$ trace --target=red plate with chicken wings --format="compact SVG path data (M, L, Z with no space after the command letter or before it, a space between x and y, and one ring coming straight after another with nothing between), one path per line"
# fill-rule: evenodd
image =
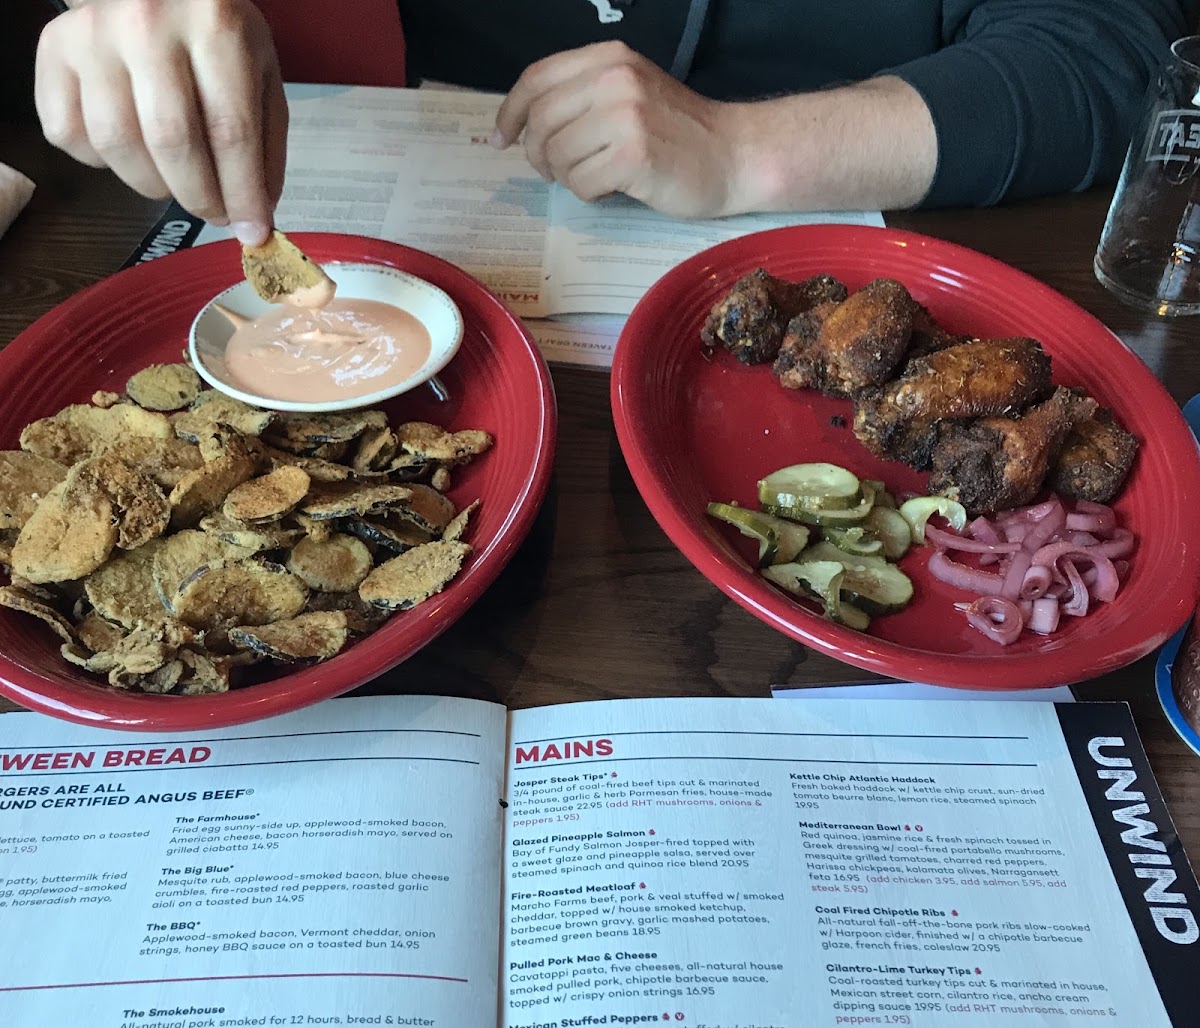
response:
M1046 285L979 253L931 238L895 230L829 225L782 229L726 242L683 263L658 282L634 311L619 341L612 379L612 403L619 440L637 486L661 527L705 576L753 615L808 646L872 672L934 684L981 689L1029 688L1077 682L1121 667L1159 647L1187 618L1200 591L1200 536L1195 527L1200 501L1200 455L1177 406L1142 362L1096 319ZM970 627L952 605L971 597L927 572L928 549L915 546L899 565L915 583L916 597L901 613L875 618L865 635L836 624L767 583L754 569L755 544L704 514L710 500L757 508L756 481L777 468L805 462L831 462L898 492L924 493L930 475L879 453L919 453L918 464L941 460L933 474L965 474L976 441L990 431L984 421L962 420L963 430L939 457L930 453L919 422L888 423L896 397L888 384L872 395L875 408L860 400L859 435L886 432L888 444L865 447L854 434L855 404L810 388L783 389L769 364L745 365L725 348L707 349L700 339L709 312L737 280L760 267L775 276L806 285L802 306L814 310L813 324L793 324L794 331L821 336L826 303L841 301L834 283L810 278L828 274L854 292L875 279L897 279L947 334L989 340L1034 337L1050 360L1052 385L1078 387L1111 411L1141 444L1131 474L1113 505L1139 542L1118 597L1045 637L1029 634L1004 649ZM933 366L958 368L964 387L928 402L971 404L1041 373L1037 359L1018 343L945 357L945 341L917 310L910 348L920 344ZM890 345L886 323L857 353L826 354L818 367L805 364L807 348L785 341L780 371L797 385L813 382L828 393L859 388L855 376ZM1059 392L1040 417L1051 432L1062 416L1075 417L1073 397ZM870 300L890 305L895 299L882 294Z

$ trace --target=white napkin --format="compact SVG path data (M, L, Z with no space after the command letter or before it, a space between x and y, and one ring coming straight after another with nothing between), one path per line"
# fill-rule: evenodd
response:
M35 189L34 183L24 175L7 165L0 164L0 237L4 233L27 204Z

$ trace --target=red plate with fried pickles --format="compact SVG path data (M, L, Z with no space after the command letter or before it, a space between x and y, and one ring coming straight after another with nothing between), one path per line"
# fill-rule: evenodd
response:
M635 482L658 523L700 572L750 613L805 645L871 672L926 683L974 689L1020 689L1073 683L1120 668L1159 647L1189 616L1200 588L1200 453L1176 404L1146 366L1098 320L1043 283L980 253L925 236L891 229L827 225L779 229L725 242L681 264L652 287L631 316L618 343L611 392L617 435ZM757 544L704 514L709 501L729 501L757 509L757 480L786 465L819 461L842 465L864 479L881 479L894 492L924 493L927 475L871 455L853 436L851 401L780 388L769 365L744 366L725 350L706 351L699 339L704 317L739 277L759 267L794 282L822 272L835 275L852 291L878 277L897 278L948 331L983 337L1026 335L1038 339L1052 359L1054 383L1082 387L1114 413L1142 444L1132 474L1112 506L1138 540L1128 577L1113 603L1096 605L1084 618L1067 618L1050 638L1029 634L1003 649L969 626L953 604L974 597L934 579L925 567L932 550L916 545L898 565L913 579L916 595L905 611L873 619L866 634L844 628L766 582L754 569Z
M58 638L36 619L0 608L0 692L22 705L60 718L112 728L151 731L214 728L281 714L348 691L394 667L444 631L473 604L507 564L526 535L546 494L556 439L556 406L547 368L523 326L499 300L463 271L426 253L383 241L351 236L297 233L293 240L316 261L368 262L396 267L431 282L449 294L463 314L465 333L460 352L440 374L451 399L440 403L428 388L420 388L381 405L393 422L425 420L450 428L483 428L495 438L492 449L456 474L449 494L459 508L479 498L466 538L474 548L461 573L440 593L409 612L399 613L326 663L292 669L281 667L267 680L215 695L165 696L121 691L62 660ZM189 327L203 304L242 277L238 244L224 241L187 250L126 270L86 289L36 322L0 353L0 449L16 449L22 427L71 403L86 403L96 390L122 391L129 376L155 362L177 362L187 344Z

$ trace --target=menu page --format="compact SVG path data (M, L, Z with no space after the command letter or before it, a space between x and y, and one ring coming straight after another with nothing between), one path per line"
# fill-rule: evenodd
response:
M1200 967L1196 885L1154 785L1125 707L1102 704L810 701L688 699L581 704L512 713L510 735L502 1022L507 1028L683 1022L696 1028L789 1028L880 1024L949 1028L1079 1024L1164 1026L1195 1023L1190 988Z
M496 151L488 143L501 97L471 92L287 84L290 117L286 182L275 220L284 231L319 231L357 234L390 240L424 250L458 265L488 286L521 315L538 316L548 312L542 293L548 190L519 149ZM197 244L232 237L230 229L204 225L196 238Z
M649 287L678 264L712 246L750 233L796 225L839 223L881 227L885 224L880 212L805 212L748 214L719 219L685 220L672 218L624 196L616 195L589 203L580 200L566 189L556 185L551 192L546 264L552 312L581 311L628 316Z
M484 283L521 316L550 361L610 368L621 324L647 289L680 261L722 241L764 229L820 222L884 225L879 212L757 214L723 219L675 220L619 196L586 204L561 187L547 185L528 163L519 145L500 152L488 145L501 95L443 88L413 90L385 88L288 84L289 124L287 176L275 222L286 231L323 231L367 235L413 246L454 263ZM175 206L146 240L134 263L161 256L183 246L232 237L230 229L198 224Z
M291 1025L417 1025L453 1028L496 1023L504 708L465 700L417 697L343 699L243 727L196 733L143 735L98 731L24 713L0 716L0 1022L25 1027L78 1025L94 1028Z

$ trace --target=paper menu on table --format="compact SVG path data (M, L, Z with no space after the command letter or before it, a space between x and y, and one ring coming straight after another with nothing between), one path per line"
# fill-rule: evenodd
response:
M473 700L404 696L345 699L235 729L170 734L105 732L20 713L0 717L0 1025L123 1028L329 1024L384 1024L463 1028L582 1024L633 1025L680 1019L694 1026L752 1025L793 1028L890 1023L928 1028L1066 1026L1088 1018L1141 1028L1193 1024L1200 897L1125 707L1117 704L905 703L688 699L581 703L512 712Z
M494 291L520 314L545 314L541 296L548 189L518 150L498 151L487 144L500 98L470 92L295 85L287 85L290 118L287 176L275 223L286 231L321 231L360 234L394 241L430 252L463 268ZM230 230L205 225L196 243L231 237Z
M99 1028L340 1024L493 1025L496 1017L499 887L505 710L493 704L434 697L382 697L333 702L241 727L194 733L120 733L64 724L32 713L0 716L0 1007L0 1025L24 1028L76 1025Z
M909 702L904 705L841 700L782 705L765 700L660 700L573 704L511 713L503 1002L505 1028L677 1021L701 1026L790 1028L903 1023L927 1028L1065 1026L1087 1019L1140 1027L1193 1024L1190 978L1200 969L1195 916L1196 885L1155 790L1126 708L1115 705ZM1174 898L1160 903L1150 878L1173 890Z
M627 316L650 285L682 260L724 240L763 229L818 222L883 225L879 212L770 214L681 222L619 197L588 206L561 187L549 187L529 165L520 146L498 152L487 143L502 96L455 90L287 85L290 117L287 178L276 221L285 231L331 231L368 235L414 246L457 264L491 288L520 316L536 320L579 314L583 319L529 326L536 338L545 339L547 357L565 362L610 367L620 325L591 315ZM230 237L230 230L203 226L196 243Z
M547 258L547 291L553 313L584 312L628 315L650 286L678 264L712 246L751 233L788 226L834 222L881 227L885 222L879 212L752 214L709 220L677 220L620 195L587 204L562 187L552 186L548 223Z
M817 699L884 700L910 700L914 699L946 701L1004 701L1069 703L1074 702L1074 696L1069 686L1039 689L1017 690L969 690L898 681L877 683L850 683L839 685L808 687L774 687L771 694L777 699L811 700Z

